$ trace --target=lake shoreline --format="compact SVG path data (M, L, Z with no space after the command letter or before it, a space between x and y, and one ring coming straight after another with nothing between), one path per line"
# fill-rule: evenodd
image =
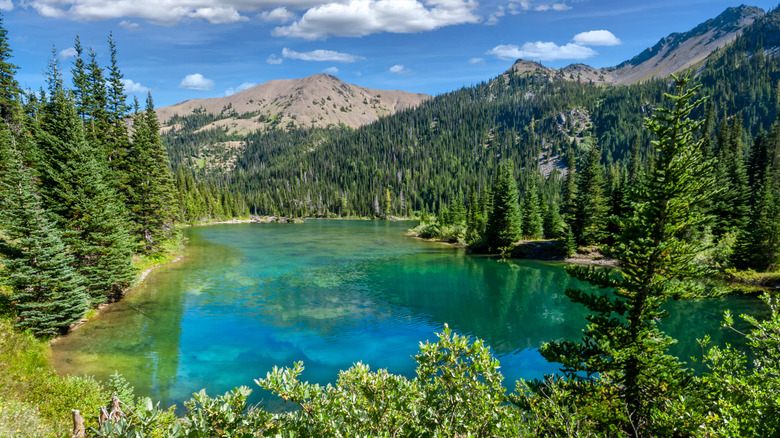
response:
M182 241L180 250L175 253L171 253L172 259L168 260L164 260L159 263L154 264L144 269L137 274L132 284L123 290L118 298L111 302L101 304L97 307L88 312L90 316L81 318L79 321L70 325L66 334L55 337L49 341L49 345L56 343L59 340L85 325L96 318L109 307L123 300L126 295L134 289L142 285L142 284L150 273L157 269L180 261L185 257L183 243Z

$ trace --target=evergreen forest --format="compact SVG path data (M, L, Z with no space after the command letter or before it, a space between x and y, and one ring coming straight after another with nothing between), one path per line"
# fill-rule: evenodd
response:
M114 38L109 35L110 63L102 67L95 52L75 39L76 58L65 67L52 50L45 90L20 89L8 36L0 21L0 359L0 434L18 436L167 437L280 437L729 436L778 436L780 430L780 303L776 294L762 293L770 318L725 315L723 325L745 336L747 351L701 339L703 372L696 374L668 351L676 341L659 328L666 301L708 298L724 291L704 286L703 278L740 279L769 276L780 268L780 58L769 49L780 44L780 10L774 10L748 27L736 41L711 55L700 68L626 87L584 83L548 70L502 74L495 79L434 98L418 106L357 129L277 127L243 136L207 127L214 117L201 111L174 119L175 128L162 132L151 95L143 103L127 101ZM118 300L144 267L163 263L181 248L177 225L250 216L420 218L417 235L461 242L472 252L497 254L496 263L517 255L520 241L547 241L565 256L592 247L614 260L619 268L568 267L569 275L599 287L600 293L566 290L567 298L589 310L581 341L549 341L539 349L547 360L560 364L560 373L537 380L504 383L500 364L486 344L444 328L436 342L421 342L415 377L410 378L356 364L327 387L299 380L305 364L276 368L254 382L296 406L290 412L272 413L246 402L251 390L243 386L216 398L200 391L178 412L138 396L120 374L103 383L90 378L59 377L46 364L44 341L63 335L102 304ZM244 148L224 166L205 166L193 161L203 146L228 141L244 141ZM72 84L63 83L63 69L71 70Z

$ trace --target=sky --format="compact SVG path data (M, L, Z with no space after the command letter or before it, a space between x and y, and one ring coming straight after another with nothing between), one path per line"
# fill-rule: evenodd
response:
M17 79L25 89L37 90L45 86L45 70L53 56L60 63L67 83L75 52L74 41L77 35L86 51L92 49L103 67L109 65L108 38L111 34L118 47L118 65L124 75L127 93L143 102L150 91L157 107L169 106L188 99L226 96L269 80L299 78L326 72L350 83L369 88L402 90L437 95L492 79L508 69L519 58L537 61L548 67L558 68L580 62L597 68L617 65L651 46L670 33L687 31L740 2L724 0L382 0L0 0L0 9L18 70ZM757 0L747 3L768 10L777 7L778 0Z

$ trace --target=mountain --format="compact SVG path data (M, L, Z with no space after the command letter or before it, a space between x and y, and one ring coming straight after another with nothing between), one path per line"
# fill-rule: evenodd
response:
M721 48L734 41L745 29L757 19L765 15L764 11L758 7L742 5L738 7L731 7L727 9L717 17L703 22L688 32L671 34L633 58L611 69L604 69L605 75L610 77L610 82L618 84L627 84L640 82L648 79L666 77L673 73L686 69L702 61L714 51Z
M284 80L273 80L226 97L189 100L172 106L156 109L157 113L164 130L177 130L179 118L199 113L210 115L212 120L205 128L223 127L238 134L245 134L264 127L286 127L290 124L299 127L326 127L343 125L354 128L376 121L381 117L394 114L398 111L414 107L431 97L425 94L371 89L349 84L331 75L318 74L300 79Z
M534 62L519 59L506 73L523 74L542 74L580 82L604 83L618 85L632 84L665 77L699 64L715 51L733 42L750 25L766 14L758 7L741 5L737 7L730 7L718 16L704 22L687 32L671 34L633 58L613 67L598 69L582 64L573 64L557 70L545 67Z
M669 91L670 81L664 78L642 80L632 85L609 86L618 67L608 71L578 64L555 70L522 59L496 79L427 99L411 110L401 111L356 129L269 129L243 136L207 127L214 117L196 113L180 119L183 128L164 136L181 187L190 187L184 197L194 206L198 196L238 200L261 214L296 216L374 216L383 211L407 217L412 211L436 211L467 199L470 191L488 187L501 161L513 162L521 191L533 176L549 203L561 202L561 177L567 170L565 162L577 162L597 143L611 179L626 169L633 144L641 158L647 157L653 136L642 126L655 107L669 105L663 95ZM693 66L692 85L701 85L699 95L710 99L691 114L695 119L707 120L708 147L716 149L727 131L742 132L742 145L748 148L759 131L768 132L778 115L777 97L780 93L780 9L760 16L747 26L740 24L753 8L735 8L687 33L664 39L662 59L673 60L685 53L693 59L693 47L706 52L732 33L735 39ZM184 214L189 218L208 217L207 207L192 208ZM653 62L653 56L619 68L635 69Z

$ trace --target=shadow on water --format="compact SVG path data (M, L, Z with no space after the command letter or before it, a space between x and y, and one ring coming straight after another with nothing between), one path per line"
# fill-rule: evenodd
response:
M467 255L459 249L403 236L410 223L312 220L304 224L238 224L185 229L189 241L187 258L151 274L145 283L92 322L53 345L53 359L59 373L90 374L104 380L116 370L125 375L140 395L147 395L165 404L180 404L201 388L215 396L242 384L255 388L251 403L263 401L272 410L285 409L280 400L254 386L253 379L265 376L275 365L288 366L297 360L305 363L304 379L323 383L334 382L339 371L359 361L411 377L415 370L414 358L421 341L433 340L446 322L457 332L485 339L499 358L508 388L518 378L534 378L557 371L557 365L546 362L537 351L542 342L554 339L578 339L585 324L585 309L570 302L563 292L568 287L589 287L570 278L558 264L526 261L499 262L490 258ZM670 303L672 316L663 326L680 341L675 350L684 358L698 353L695 339L709 332L717 343L734 341L716 332L724 308L734 308L736 313L755 313L757 299L732 299Z

